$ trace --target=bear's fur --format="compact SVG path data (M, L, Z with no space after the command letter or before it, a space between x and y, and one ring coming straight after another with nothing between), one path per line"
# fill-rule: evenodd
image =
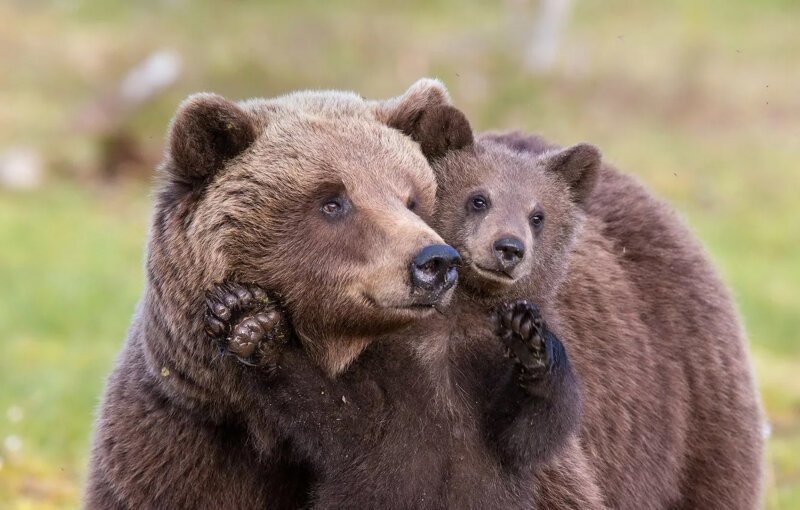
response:
M581 437L585 458L574 461L588 465L610 508L688 508L751 509L760 507L762 484L762 416L749 360L744 332L729 294L699 243L668 205L654 198L637 180L605 164L599 171L598 184L586 203L589 220L566 281L550 314L544 313L566 345L583 383L585 410ZM559 148L541 137L514 133L481 135L480 144L503 145L532 159ZM573 461L562 455L559 468L540 478L539 486L549 490L570 482L558 471ZM547 507L563 508L558 494L549 494ZM596 317L611 317L603 326L599 329Z
M563 346L540 321L537 309L529 303L519 302L506 307L498 319L499 334L514 354L503 357L503 346L486 314L427 319L400 334L379 337L343 372L333 379L316 368L302 349L286 345L274 370L265 371L255 366L252 373L252 428L256 447L265 453L275 447L274 431L291 445L291 449L310 466L309 503L315 508L535 508L533 474L563 446L564 440L577 428L578 394ZM471 333L469 337L452 338L454 318ZM449 355L454 348L461 360L456 367ZM486 352L493 352L491 365L484 362Z
M243 366L223 360L205 334L202 313L205 292L213 283L232 278L284 291L280 298L290 314L305 318L295 327L316 366L329 375L339 373L380 333L390 332L436 312L428 306L415 306L419 298L409 279L409 262L423 247L442 241L409 207L412 199L418 213L429 214L434 208L435 179L417 144L379 120L372 105L353 93L307 92L274 99L233 103L211 94L193 95L180 107L170 126L168 145L161 171L164 182L157 196L148 249L145 290L123 350L108 385L96 427L86 498L88 508L242 508L294 506L306 498L307 467L279 439L270 452L257 453L246 430L251 401L245 398L251 383ZM345 224L319 215L320 206L344 190L361 213ZM446 303L449 293L442 292L435 300Z

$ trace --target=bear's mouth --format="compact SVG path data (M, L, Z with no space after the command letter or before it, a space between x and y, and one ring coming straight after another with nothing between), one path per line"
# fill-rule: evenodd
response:
M441 299L433 301L427 301L423 302L411 301L407 303L381 303L368 294L362 294L365 301L375 308L386 310L394 310L400 312L411 312L417 314L427 314L436 310L437 306L442 304Z
M476 263L472 263L471 266L472 270L482 277L505 284L510 284L516 281L514 277L504 271L488 268L481 266Z

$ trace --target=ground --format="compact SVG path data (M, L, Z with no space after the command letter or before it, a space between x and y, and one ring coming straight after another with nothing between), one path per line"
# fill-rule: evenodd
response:
M769 449L768 509L800 507L800 265L796 259L800 248L800 137L800 32L796 27L800 5L790 0L723 0L636 4L619 0L578 0L554 72L546 77L527 75L520 66L521 38L530 24L524 2L470 3L447 0L428 2L328 2L314 12L308 2L234 3L193 2L187 11L179 0L138 3L79 1L45 3L9 2L0 6L0 105L0 151L21 143L41 152L50 174L41 189L25 192L0 191L0 407L0 508L71 508L77 506L97 400L125 333L142 287L143 252L149 213L148 183L134 180L111 185L84 178L96 161L96 140L76 133L69 123L81 106L110 88L123 71L158 48L173 48L184 59L184 72L177 86L130 118L130 126L148 151L158 152L169 117L183 95L210 89L234 98L275 94L301 87L355 88L367 97L397 95L421 75L441 77L477 127L536 129L567 145L584 139L600 146L608 159L638 176L680 211L702 239L733 289L746 321L761 389L772 427Z

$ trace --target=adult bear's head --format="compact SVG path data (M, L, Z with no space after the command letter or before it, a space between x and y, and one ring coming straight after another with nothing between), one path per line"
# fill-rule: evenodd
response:
M162 166L165 182L157 202L148 266L151 285L157 283L164 292L192 292L226 279L255 283L276 292L294 320L294 327L309 350L329 373L340 372L375 335L386 333L430 314L434 306L448 302L457 277L458 255L425 222L433 213L436 188L434 174L416 142L388 126L384 114L402 117L436 95L436 86L415 88L381 111L355 94L339 92L302 92L270 100L259 99L236 103L212 94L196 94L182 103L170 126L168 147Z

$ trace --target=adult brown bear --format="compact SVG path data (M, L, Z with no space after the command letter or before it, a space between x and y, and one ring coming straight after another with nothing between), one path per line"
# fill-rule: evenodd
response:
M193 96L182 104L170 125L168 146L161 169L164 181L156 201L147 254L147 285L124 348L108 384L96 428L86 499L88 508L238 508L291 507L304 503L307 469L278 443L268 460L254 448L248 432L245 366L224 362L204 332L203 309L205 289L231 276L280 290L287 309L305 319L296 325L313 340L305 345L316 364L329 374L340 372L378 333L391 331L433 313L431 305L446 302L454 279L452 267L457 255L407 204L412 193L421 211L433 210L435 176L415 143L377 119L370 105L354 93L296 93L276 99L234 103L209 93ZM366 212L344 225L319 213L346 186L351 202ZM410 266L420 279L410 278Z
M248 419L255 447L268 456L282 440L310 467L310 504L315 508L530 508L535 505L534 472L564 445L564 440L577 428L579 404L576 385L561 343L547 328L534 305L523 301L504 305L495 324L490 321L494 309L463 301L461 308L419 320L397 333L377 336L341 370L323 372L307 347L318 342L305 325L307 318L291 309L293 303L284 299L288 314L281 314L257 286L227 282L214 287L208 295L207 329L223 349L252 365ZM432 160L436 154L472 143L472 133L462 114L454 109L434 118L419 117L429 104L439 104L445 92L437 82L421 81L392 105L386 123L411 134L424 127L431 136L421 150ZM567 212L558 221L564 234L543 257L556 266L567 264L562 254L580 218L567 188L593 173L599 163L595 149L581 146L564 152L574 157L554 158L542 179L558 182L562 193L557 201ZM319 212L342 229L370 210L348 190L349 184L321 203ZM273 335L269 329L280 315L291 319L297 341L284 343L283 327ZM413 188L404 203L430 221L431 204L419 201ZM585 152L596 157L594 166L576 168ZM285 296L289 285L268 277L277 283L268 290ZM291 279L294 286L305 289L314 283L303 277ZM546 276L531 269L532 277Z

